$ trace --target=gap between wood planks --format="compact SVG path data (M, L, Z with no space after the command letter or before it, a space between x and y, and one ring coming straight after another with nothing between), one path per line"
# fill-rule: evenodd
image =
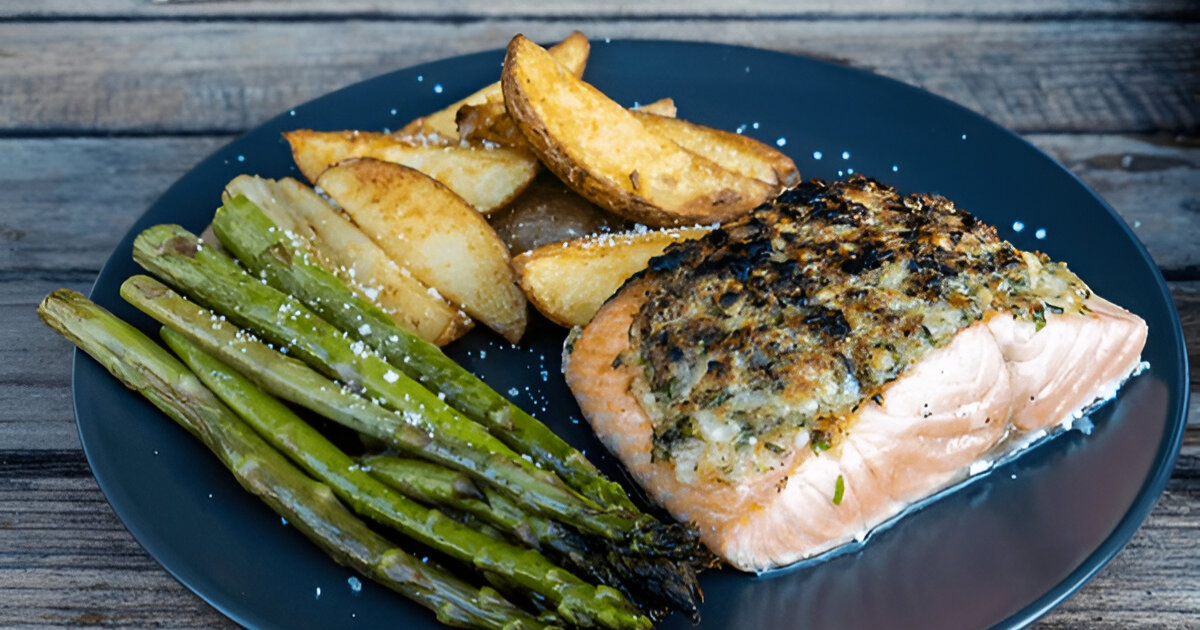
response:
M1194 60L1200 56L1200 24L1088 21L987 23L964 19L873 22L847 19L820 21L682 21L652 22L620 20L541 22L519 19L458 24L354 20L333 23L264 21L0 23L0 73L7 89L0 91L0 125L8 134L164 134L240 131L322 94L387 71L472 52L500 49L516 32L551 41L578 27L589 34L599 55L606 37L693 40L755 45L870 70L949 98L1019 132L1195 132L1200 126L1193 93L1199 78ZM444 76L446 102L475 89ZM686 118L688 102L680 100L680 115Z

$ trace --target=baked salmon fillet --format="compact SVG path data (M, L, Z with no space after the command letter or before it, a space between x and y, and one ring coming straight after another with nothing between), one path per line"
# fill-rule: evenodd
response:
M902 198L889 186L858 176L834 183L812 181L699 240L674 245L610 299L587 326L572 333L563 352L566 381L596 433L650 495L678 520L697 524L704 544L734 567L753 572L787 565L861 537L910 506L1063 426L1114 393L1139 368L1147 331L1143 320L1096 295L1064 265L1039 254L1018 250L981 222L943 198L919 195Z

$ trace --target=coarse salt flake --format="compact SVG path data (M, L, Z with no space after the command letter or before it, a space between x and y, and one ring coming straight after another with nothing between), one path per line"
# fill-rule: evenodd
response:
M399 379L399 374L392 370L388 370L383 376L384 380L389 383L396 383Z

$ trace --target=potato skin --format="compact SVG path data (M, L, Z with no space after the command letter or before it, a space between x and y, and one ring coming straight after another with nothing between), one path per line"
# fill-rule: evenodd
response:
M652 226L672 226L725 221L741 215L772 197L777 191L773 185L730 172L715 163L647 130L637 117L557 64L545 50L520 35L510 41L501 78L506 107L542 163L576 192L605 209L632 220Z

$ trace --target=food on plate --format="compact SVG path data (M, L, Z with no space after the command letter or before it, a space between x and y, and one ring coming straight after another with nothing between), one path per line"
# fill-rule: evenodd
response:
M499 82L491 84L464 98L436 112L413 120L398 131L395 135L412 137L441 138L455 140L460 138L457 120L460 110L464 107L478 106L488 102L503 103L503 96ZM582 33L575 31L560 43L551 47L549 51L556 61L577 77L582 76L590 51L590 43Z
M254 494L337 561L420 604L450 625L497 630L538 630L552 626L509 602L490 587L477 588L439 565L406 552L368 526L335 498L329 487L310 478L254 432L201 382L186 366L137 329L73 291L61 288L47 297L38 308L39 317L94 358L126 386L142 394L169 417L200 440L220 459L246 490Z
M698 238L709 232L712 227L693 227L600 234L543 246L515 257L512 262L520 286L531 303L550 320L567 327L584 325L593 317L604 301L614 294L627 279L645 268L648 261L673 243Z
M620 230L627 226L626 221L599 208L568 188L552 174L543 171L521 195L501 209L489 215L488 220L512 253L519 254L546 244L579 238L586 235Z
M635 109L634 113L639 121L652 133L665 137L687 150L708 158L726 170L762 181L775 187L779 190L792 187L800 182L800 174L792 159L785 154L745 135L712 128L671 117L659 115Z
M793 563L861 536L913 504L1066 425L1097 402L1109 398L1138 368L1148 328L1141 319L1096 295L1064 265L1014 247L981 222L943 198L918 195L903 198L879 182L857 176L835 183L814 181L782 194L778 200L697 240L676 244L651 261L647 273L625 285L569 343L564 353L564 376L593 427L650 495L680 520L696 523L708 547L739 570L758 571Z
M508 111L542 163L580 195L612 213L652 226L674 226L723 221L741 215L777 194L781 187L726 170L712 160L688 151L673 141L650 131L638 117L562 67L543 49L520 35L511 41L500 78Z
M340 162L353 158L372 158L403 165L424 173L448 187L480 212L490 212L512 200L530 184L538 171L538 161L527 152L503 147L455 144L450 145L399 138L389 134L361 131L343 131L321 132L310 130L295 130L283 134L290 145L297 168L314 185L326 169Z
M316 182L361 229L392 258L411 271L418 280L434 288L477 320L515 343L524 333L527 314L526 300L516 284L507 248L484 218L447 187L418 171L393 163L366 158L344 161L324 171Z
M398 264L355 225L309 187L291 178L275 180L242 174L227 184L222 197L226 203L240 195L257 205L278 227L300 243L321 265L382 309L400 326L437 345L445 345L473 328L473 321Z

